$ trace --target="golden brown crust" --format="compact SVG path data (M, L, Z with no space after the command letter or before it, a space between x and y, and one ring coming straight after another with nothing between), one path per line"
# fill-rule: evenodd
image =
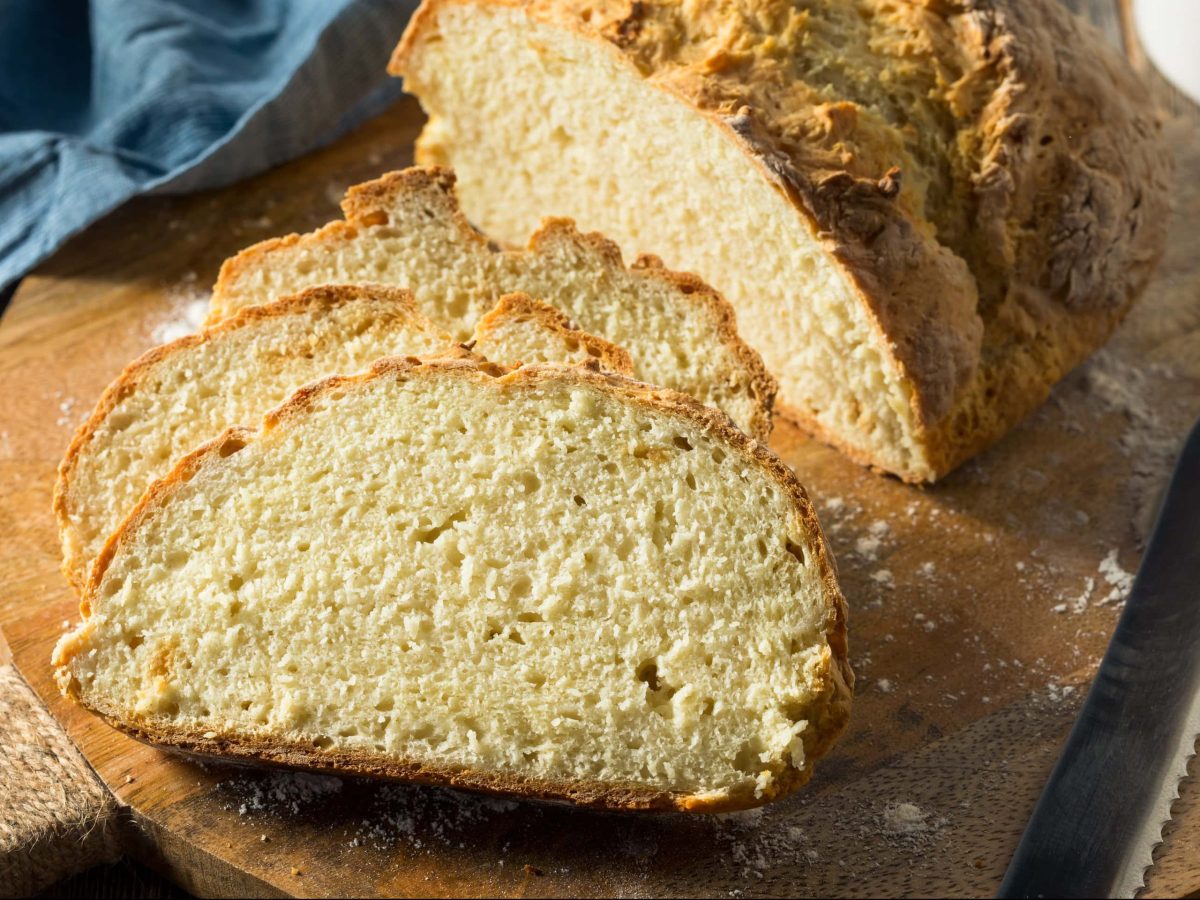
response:
M1164 245L1170 162L1148 92L1114 51L1054 0L949 0L937 3L752 1L736 4L687 4L677 0L424 0L394 55L389 70L403 75L443 7L468 3L521 10L532 22L558 27L594 41L646 81L692 107L746 152L750 160L806 220L854 285L891 362L912 386L919 456L901 476L911 481L934 480L994 441L1043 401L1051 386L1106 339L1144 286ZM884 469L868 447L855 454Z
M485 341L508 320L534 320L540 328L557 336L564 341L574 341L587 353L588 357L595 360L607 371L627 377L633 377L633 362L626 350L604 339L577 329L568 317L554 307L523 293L516 292L501 296L495 307L476 324L474 335L475 346ZM504 359L503 364L515 366L522 364L520 360Z
M684 395L587 367L527 366L512 370L465 355L459 359L385 358L360 375L337 375L306 386L264 417L260 432L234 427L179 461L171 473L153 485L107 543L91 572L81 606L85 622L59 644L52 660L62 692L136 738L190 752L212 753L233 758L437 784L621 810L671 809L692 812L716 812L754 807L792 792L810 779L815 761L831 747L848 723L853 681L848 655L845 601L838 586L834 564L811 502L792 471L761 443L747 436L723 414ZM802 734L806 759L802 770L788 763L771 788L756 797L751 789L741 793L688 794L655 790L635 785L525 779L494 773L444 767L362 753L318 751L290 740L214 735L171 726L121 710L110 709L81 696L71 670L72 657L84 649L87 620L109 564L122 545L135 539L140 526L203 468L214 464L277 429L302 420L310 406L326 395L364 387L378 380L437 377L494 380L514 390L552 380L586 386L642 407L675 416L701 428L756 465L781 486L791 501L795 515L794 532L805 537L822 583L827 610L821 672L822 694L812 703L810 725Z
M384 303L394 308L394 314L424 330L442 334L419 313L411 293L406 290L376 285L316 286L269 304L244 308L235 315L196 333L151 349L130 363L104 391L91 415L77 430L59 467L52 503L63 551L62 571L77 592L83 589L91 562L82 554L71 522L73 476L82 457L97 432L121 402L138 388L149 375L160 366L168 364L179 354L255 324L286 316L332 310L350 303L369 302ZM449 335L443 335L448 345L451 341Z
M450 169L430 165L391 172L369 182L350 187L342 204L345 221L333 222L310 234L288 236L254 244L223 264L213 292L209 321L218 321L237 306L239 281L253 271L269 267L272 253L296 247L318 247L356 239L361 230L388 224L388 209L395 204L395 198L405 194L420 195L448 225L459 240L482 251L492 250L486 238L473 228L462 212L454 190L455 176ZM655 282L680 295L699 309L712 324L718 341L732 354L748 383L755 409L747 428L754 437L764 441L770 434L772 409L777 389L775 378L768 372L759 354L738 335L734 307L719 293L693 274L670 271L655 257L643 256L627 268L617 245L598 233L581 233L571 219L547 218L530 237L526 248L493 250L516 260L548 252L556 246L580 247L592 252L614 270Z

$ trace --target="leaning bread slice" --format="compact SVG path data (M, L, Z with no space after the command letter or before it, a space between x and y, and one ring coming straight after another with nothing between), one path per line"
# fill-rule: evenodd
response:
M104 542L153 481L166 474L181 456L233 424L252 423L302 384L333 373L359 371L381 357L397 354L425 355L450 349L453 339L419 314L408 291L375 285L320 286L271 304L249 308L212 328L150 351L129 366L105 392L92 416L78 431L60 467L54 505L64 552L64 571L77 589L85 583L88 570ZM545 360L569 362L595 358L601 365L621 371L629 365L624 352L590 335L571 330L528 296L504 297L475 338L495 362L519 362L537 348Z
M522 251L496 251L461 215L454 192L454 176L449 170L412 168L351 188L343 204L346 219L304 236L295 235L255 245L225 263L213 292L211 318L217 320L247 305L264 303L312 284L369 281L411 288L424 315L465 341L476 324L502 294L519 291L548 302L588 332L620 345L631 355L638 379L681 391L725 412L750 435L764 440L769 433L775 386L758 355L739 338L731 306L718 294L693 276L670 272L654 257L642 257L627 269L616 246L597 234L580 234L569 220L547 219Z
M264 419L260 432L233 429L189 456L150 490L100 554L82 601L83 623L59 644L54 661L63 690L116 726L143 739L195 752L630 809L720 810L758 805L801 786L845 725L851 698L843 602L812 506L790 470L721 415L684 396L583 368L530 366L511 371L487 363L388 359L358 377L334 377L303 389Z

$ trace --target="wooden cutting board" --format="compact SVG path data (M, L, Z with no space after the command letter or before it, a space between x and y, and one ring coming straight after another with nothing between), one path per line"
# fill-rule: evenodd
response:
M1170 248L1149 292L1108 347L1060 386L1044 408L995 448L932 489L918 489L867 473L780 421L772 445L809 486L839 559L843 588L851 604L852 657L860 682L851 730L803 795L762 812L721 817L631 817L487 800L452 792L203 764L165 754L126 738L60 699L50 679L47 657L77 605L60 573L50 500L56 462L103 387L134 355L195 325L221 260L251 242L288 231L303 231L333 217L344 186L408 164L421 114L408 102L325 150L227 190L187 197L140 199L87 231L24 283L0 326L0 617L18 665L125 807L128 849L200 895L714 895L976 895L993 893L1107 643L1176 449L1200 406L1200 114L1164 90L1178 165ZM1145 896L1179 896L1200 890L1200 791L1186 782Z

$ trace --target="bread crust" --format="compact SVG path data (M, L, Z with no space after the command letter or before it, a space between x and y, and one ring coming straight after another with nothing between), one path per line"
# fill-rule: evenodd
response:
M52 503L63 553L62 571L75 590L80 592L86 583L89 564L71 521L73 506L73 477L81 458L98 431L121 402L136 390L151 373L184 352L255 324L286 316L332 310L348 304L372 302L392 307L396 318L404 319L421 330L433 332L450 344L452 340L421 315L410 292L403 289L374 285L315 286L269 304L244 308L232 317L208 326L196 333L148 350L128 365L105 389L88 419L77 429L58 468Z
M633 377L633 361L626 350L602 338L577 329L568 317L554 307L523 293L515 292L501 296L495 307L477 322L475 329L473 349L494 330L502 326L505 320L513 318L531 319L537 322L543 330L553 333L563 340L574 340L607 371L627 377ZM503 360L505 364L515 366L521 363L516 360Z
M813 764L834 744L848 723L854 677L848 659L845 601L838 585L834 561L806 492L790 469L761 443L745 435L725 415L684 395L600 371L599 366L575 367L536 365L510 369L464 354L457 359L384 358L367 372L351 376L336 375L306 386L264 417L260 431L235 426L179 461L171 473L155 483L108 541L93 567L80 605L84 621L56 647L52 663L62 692L134 738L178 750L334 772L437 784L542 800L560 800L579 805L616 810L674 810L684 812L718 812L755 807L797 790L812 776ZM823 588L826 611L818 695L809 710L809 725L802 734L805 752L803 770L788 761L769 787L757 797L752 789L701 794L656 790L638 785L521 778L499 773L444 766L362 752L326 752L283 738L210 733L181 728L82 696L71 669L74 655L85 651L93 605L107 569L122 546L134 540L144 523L202 468L213 465L273 431L302 421L310 407L325 395L362 388L378 380L442 377L497 381L511 390L552 381L584 386L650 410L674 416L704 429L735 453L752 462L783 488L792 505L794 532L804 535Z
M209 322L218 321L237 307L238 283L254 271L269 267L272 253L293 248L328 246L357 239L361 230L387 223L387 210L401 194L416 193L427 199L455 232L456 238L480 251L498 252L516 261L544 253L557 246L579 247L598 255L613 272L627 273L662 285L698 308L711 323L718 341L732 354L747 381L756 408L747 427L753 437L765 441L770 433L773 406L778 386L757 352L742 339L737 330L735 310L725 297L694 275L668 270L657 257L643 255L627 267L617 245L598 233L581 233L570 218L545 218L523 249L496 249L468 222L458 202L454 187L456 180L452 170L432 165L391 172L371 181L350 187L342 204L345 221L334 221L307 235L294 234L257 243L224 262L213 291Z
M424 0L392 57L390 72L405 75L443 7L470 4L519 10L532 22L560 28L600 45L647 84L688 105L739 147L804 220L854 285L886 361L911 387L918 458L900 472L863 446L850 455L911 481L933 481L995 441L1043 401L1052 385L1105 341L1142 291L1164 247L1170 161L1148 92L1111 48L1054 0L961 0L932 4L879 4L859 10L879 25L871 50L917 138L905 142L870 103L837 93L836 75L822 94L805 84L806 58L829 47L812 48L808 17L823 14L787 0L751 0L747 3L686 5L671 0ZM921 158L923 132L945 136L933 159ZM844 54L830 51L824 60L837 69Z

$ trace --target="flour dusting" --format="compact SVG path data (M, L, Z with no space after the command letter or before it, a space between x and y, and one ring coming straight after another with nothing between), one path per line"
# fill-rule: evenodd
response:
M1101 599L1100 603L1122 603L1131 590L1135 576L1123 569L1117 560L1118 552L1117 548L1112 548L1099 565L1100 574L1110 589L1106 596Z
M199 286L197 272L187 272L180 281L167 289L166 294L170 308L163 318L154 325L151 332L152 341L158 345L168 343L193 333L201 329L208 314L211 293Z
M351 847L368 845L382 850L403 843L419 851L432 845L463 846L464 831L489 823L494 819L516 811L519 807L518 802L439 788L402 785L384 785L374 793L369 810L350 842Z
M885 833L896 835L909 835L926 833L930 828L926 814L915 804L908 802L897 802L886 807L881 818L882 827Z
M1094 355L1085 370L1089 391L1108 410L1122 415L1128 423L1117 441L1121 451L1130 460L1131 474L1129 485L1136 512L1136 525L1140 538L1145 539L1152 524L1155 502L1171 470L1187 424L1194 413L1188 392L1176 396L1163 390L1162 380L1176 380L1177 372L1162 363L1151 363L1135 366L1120 359L1112 348L1105 348Z
M256 775L238 776L221 783L221 788L232 794L234 798L223 807L234 810L241 816L251 816L255 814L296 815L310 807L320 800L339 793L344 783L339 778L299 772L282 772L264 776Z

